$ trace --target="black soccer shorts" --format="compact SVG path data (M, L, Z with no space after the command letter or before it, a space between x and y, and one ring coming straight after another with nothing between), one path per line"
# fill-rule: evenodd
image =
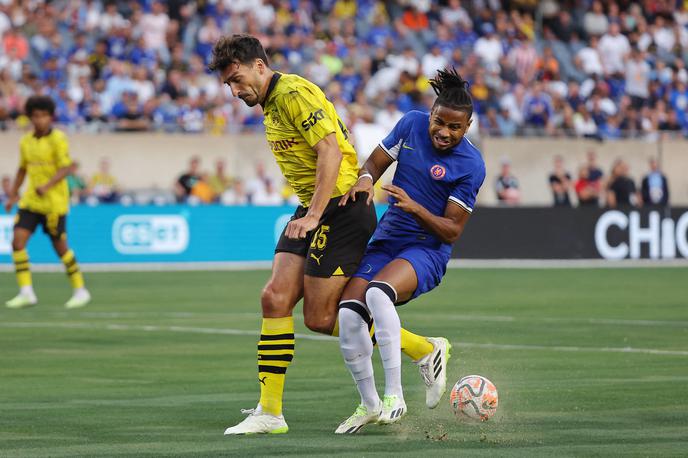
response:
M23 228L33 233L39 224L43 228L43 232L49 236L53 240L57 240L66 238L66 215L54 214L43 214L20 208L15 218L15 228Z
M350 277L356 271L364 253L368 242L375 230L377 223L377 217L373 203L366 205L366 194L359 194L355 202L350 200L344 207L337 206L341 197L331 198L324 212L319 226L307 234L306 238L299 240L286 238L286 226L283 230L276 247L275 253L284 252L292 253L306 258L305 274L316 277L328 278L334 276ZM292 221L306 215L308 208L299 205L291 219Z

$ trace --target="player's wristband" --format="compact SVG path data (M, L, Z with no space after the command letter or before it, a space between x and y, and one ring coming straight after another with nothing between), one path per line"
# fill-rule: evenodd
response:
M369 173L365 173L359 176L357 181L360 181L361 178L367 177L371 179L371 181L375 181L373 180L373 176Z

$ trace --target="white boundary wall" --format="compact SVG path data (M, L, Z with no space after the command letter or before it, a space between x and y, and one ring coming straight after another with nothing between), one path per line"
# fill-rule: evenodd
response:
M185 170L192 155L199 155L202 159L202 169L211 173L215 159L223 158L226 162L231 176L253 177L256 162L263 162L272 176L281 176L262 134L221 136L150 133L136 134L123 133L113 134L70 134L72 156L82 164L81 173L88 176L94 173L101 158L110 158L112 171L124 189L158 188L169 189L178 175ZM647 159L657 154L658 143L636 140L627 140L603 143L587 140L565 139L496 139L488 138L483 140L481 146L487 164L487 179L478 200L481 205L495 204L494 181L500 169L500 159L505 155L511 159L513 172L521 183L523 205L551 205L551 200L548 179L553 157L558 154L564 156L567 169L575 180L578 166L585 161L586 152L590 149L597 151L599 164L607 176L614 158L622 157L629 162L631 174L638 184L648 169ZM663 168L669 179L672 205L688 206L688 140L670 140L663 143ZM13 175L18 162L18 142L21 132L0 132L0 175ZM375 144L379 139L359 139L360 144Z

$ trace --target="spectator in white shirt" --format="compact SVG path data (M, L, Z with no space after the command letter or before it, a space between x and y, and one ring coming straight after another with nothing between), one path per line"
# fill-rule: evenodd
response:
M380 110L375 116L375 124L379 125L386 132L391 131L396 125L399 120L403 117L403 113L397 108L396 102L393 98L386 101L385 110Z
M251 197L251 201L252 205L259 206L279 206L284 204L284 199L280 193L275 187L271 179L266 180L264 189L258 192L254 193Z
M630 57L626 60L626 69L625 74L626 78L625 91L631 98L632 105L635 109L639 109L644 106L649 96L649 82L651 70L650 66L644 59L644 53L636 49L632 49Z
M577 135L581 137L594 138L597 136L597 125L583 104L581 104L573 117L574 129Z
M144 41L147 49L155 51L163 62L166 64L170 61L170 53L167 44L166 35L170 20L165 11L165 5L161 2L157 1L152 4L151 13L144 15L141 20Z
M588 46L580 50L576 56L576 61L580 68L588 75L603 75L603 68L600 55L598 49L598 38L595 36L591 37L591 38Z
M450 26L455 26L458 24L466 24L472 27L472 21L466 10L462 6L460 0L449 0L447 8L442 10L441 15L441 22Z
M431 79L436 75L437 70L444 69L448 63L447 58L442 54L439 46L436 44L431 47L430 52L424 55L422 59L422 72L425 77Z
M620 27L618 23L611 23L607 34L603 35L599 42L598 50L602 60L603 66L607 75L614 75L624 73L624 61L630 50L630 45L628 39L620 33Z
M499 69L499 61L503 55L503 48L500 39L495 33L494 26L490 23L486 22L481 26L481 30L484 35L476 41L474 48L474 53L480 58L481 62L488 70Z
M591 11L589 11L584 15L583 26L586 33L590 36L599 36L607 32L609 24L607 16L604 13L602 3L598 0L592 2Z

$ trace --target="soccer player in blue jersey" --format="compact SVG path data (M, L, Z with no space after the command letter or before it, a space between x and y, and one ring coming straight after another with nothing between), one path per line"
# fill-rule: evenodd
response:
M380 221L358 269L344 291L339 309L340 347L345 363L355 380L362 402L353 414L334 431L339 434L356 433L368 423L390 424L397 421L407 412L401 382L401 365L400 320L395 308L435 288L441 281L451 254L451 245L458 239L470 217L479 190L485 178L485 166L479 150L464 136L471 123L472 103L465 81L453 70L441 70L430 83L438 96L429 114L417 111L408 112L373 152L359 172L359 180L341 200L340 204L368 195L368 202L372 200L374 184L395 160L397 165L392 184L383 187L389 194L390 206ZM376 325L375 333L385 374L385 392L381 401L375 386L372 361L373 346L368 334L368 324L372 319ZM436 354L435 361L426 362L427 379L433 379L442 363L446 363L451 348L446 339L437 339L433 344L442 346L445 350Z

